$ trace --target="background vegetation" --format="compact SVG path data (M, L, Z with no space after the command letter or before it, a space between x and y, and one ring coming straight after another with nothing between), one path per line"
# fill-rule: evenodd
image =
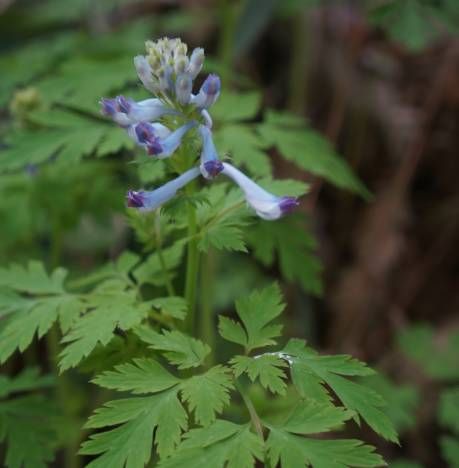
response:
M179 36L191 46L205 46L207 68L221 74L224 91L212 114L216 122L215 139L218 148L255 177L301 180L309 185L298 215L276 224L251 226L243 239L244 216L226 219L224 224L208 225L215 213L202 209L202 249L208 252L200 306L204 310L231 311L233 301L275 278L282 284L288 306L284 323L287 335L303 336L318 350L329 353L350 353L380 370L385 377L373 377L371 385L389 401L387 412L400 433L400 446L383 442L364 426L360 437L375 445L392 467L459 467L459 310L457 241L459 237L458 145L459 129L459 4L456 0L318 1L309 0L183 1L24 1L4 0L0 2L0 266L0 331L12 299L10 288L19 290L26 301L29 293L59 296L63 272L48 279L35 263L27 270L17 266L37 258L51 271L63 264L70 272L69 285L83 289L105 278L119 278L132 270L137 281L148 283L159 266L154 252L158 241L149 239L150 221L125 211L124 198L126 186L154 185L165 178L165 167L137 157L141 164L133 163L134 143L99 115L98 99L123 91L135 98L142 97L131 61L148 37ZM15 338L1 336L0 359L4 362L0 379L0 433L2 457L8 467L21 467L24 445L40 453L25 466L38 466L34 460L53 460L54 466L79 466L68 447L79 446L81 425L107 395L86 380L98 369L97 348L77 371L71 370L57 387L54 377L60 332L55 325L45 339L40 339L52 323L17 323ZM105 365L118 362L116 345L102 356ZM180 252L164 250L172 269L180 263ZM136 260L123 250L139 251L146 262L133 271ZM78 358L68 352L60 367L69 369ZM292 196L304 192L305 184L288 184ZM70 327L71 317L60 317L62 332ZM179 282L183 273L179 268L173 281ZM160 278L150 288L165 285ZM221 230L232 234L222 240ZM29 348L23 355L14 350Z

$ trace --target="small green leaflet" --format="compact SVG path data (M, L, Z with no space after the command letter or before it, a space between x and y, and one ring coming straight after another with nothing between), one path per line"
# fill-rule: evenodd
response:
M326 356L319 355L301 340L292 339L279 355L283 357L290 365L293 382L301 395L325 403L329 401L330 397L325 389L324 384L329 386L347 408L359 414L373 430L385 438L394 442L398 441L397 434L392 423L382 408L386 406L384 399L377 393L371 389L343 377L354 376L364 376L373 375L374 371L362 363L346 355ZM359 422L357 415L354 419Z
M8 269L0 269L0 287L5 287L5 293L0 291L0 315L6 315L6 323L0 330L0 362L6 361L16 349L23 351L30 345L36 333L39 339L46 334L56 320L60 320L62 330L66 331L75 320L81 309L80 300L75 296L66 293L64 289L64 282L66 275L66 271L62 269L56 269L49 277L41 263L32 261L27 268L17 265L13 265ZM35 298L28 295L34 294Z
M315 434L330 431L341 426L352 417L353 413L343 408L334 406L330 404L322 404L309 400L304 400L291 410L282 424L278 425L265 424L271 430L266 443L267 453L272 466L276 466L280 463L281 468L299 468L304 467L323 468L368 467L384 466L384 461L379 455L374 453L374 447L368 446L357 440L329 440L304 438L304 435Z
M357 192L366 197L370 196L369 192L363 184L354 174L346 162L336 154L329 142L318 133L305 127L291 124L282 120L282 115L269 111L264 122L258 125L257 129L264 142L266 147L276 146L284 158L296 164L299 168L325 178L336 186Z
M204 192L212 202L211 204L202 204L198 207L197 214L199 230L198 237L199 235L198 248L206 253L211 246L219 250L239 251L246 252L246 249L243 238L243 229L247 224L248 212L243 201L243 195L238 189L232 188L228 190L226 184L215 184Z
M154 361L147 359L136 359L133 363L118 365L114 371L105 372L93 381L100 386L121 391L130 391L135 394L149 394L145 396L115 400L107 403L89 418L86 428L97 428L116 425L114 429L92 435L82 446L80 453L99 456L87 466L93 468L107 467L122 468L126 465L132 468L143 468L150 459L153 439L160 457L170 455L181 439L181 432L187 428L187 413L178 399L178 385L180 381Z
M272 169L270 160L263 148L263 143L258 137L254 131L246 125L236 125L228 124L216 130L214 137L215 144L221 155L229 154L235 165L247 167L250 173L256 176L267 176L271 175Z
M159 468L202 468L204 460L206 466L214 468L254 468L256 459L263 460L263 445L261 440L251 432L248 425L239 425L225 420L218 420L206 428L193 429L186 434L186 440L182 442L172 456L160 462Z
M245 372L253 383L257 378L263 387L274 393L278 393L282 395L286 394L285 371L282 369L288 366L286 362L277 356L268 354L263 354L255 357L243 356L236 356L229 361L234 370L236 377L238 377Z
M163 329L161 334L145 326L136 328L135 332L141 340L149 344L151 349L162 351L167 360L172 364L177 366L180 369L185 369L202 365L210 350L209 346L198 340L175 330L169 331Z
M94 284L106 280L119 280L123 281L128 285L131 281L129 274L132 270L139 262L139 256L129 251L125 251L114 261L106 264L97 270L90 274L76 280L72 281L71 286L75 288L79 288Z
M266 266L272 266L277 257L282 275L287 281L296 281L307 291L319 295L322 291L322 283L321 276L322 266L320 261L314 253L316 242L308 232L304 223L299 217L290 216L275 222L261 221L248 228L247 241L251 248L255 257Z
M140 324L149 312L149 306L145 303L137 303L135 291L123 290L118 281L108 281L101 285L90 295L86 299L86 306L89 311L78 320L61 342L68 344L61 353L59 365L61 371L75 366L84 358L90 354L97 344L107 345L113 337L116 328L126 331Z
M47 274L43 264L37 261L30 261L27 267L15 264L11 265L9 269L0 268L0 286L4 286L12 289L16 291L32 294L45 295L60 294L64 293L64 281L67 274L66 270L59 268L55 270L51 275Z
M133 274L136 280L141 284L150 283L156 286L161 286L165 284L164 274L158 252L154 252L147 257L148 258L135 269ZM180 263L183 254L184 248L182 243L177 242L171 246L163 249L162 253L169 277L173 276L173 271Z
M275 344L274 338L280 335L282 326L270 324L270 322L281 314L284 308L281 294L278 284L274 284L260 291L255 291L248 298L241 299L236 302L236 310L244 326L224 316L220 316L219 329L221 336L227 340L244 346L248 352L256 348L262 347Z
M308 439L283 430L276 429L272 429L266 443L269 457L272 466L276 466L279 462L281 468L300 468L304 467L323 468L370 467L378 467L386 465L381 456L374 452L374 447L367 445L358 440L347 439L337 440L322 440Z
M235 93L225 90L221 94L218 100L212 108L212 117L217 121L226 122L251 119L255 117L261 105L261 95L257 92Z
M39 164L48 161L51 157L56 155L67 163L76 163L83 157L97 151L99 157L122 148L134 148L133 142L118 129L99 119L88 118L69 112L54 110L48 114L35 115L35 120L45 126L39 130L20 130L9 136L6 142L9 146L0 152L0 172L18 170L29 164ZM116 139L116 144L107 144L110 139ZM104 143L98 148L99 143Z
M217 414L222 412L224 407L228 405L230 401L229 393L234 387L232 381L233 379L228 368L221 366L215 366L205 373L200 375L196 375L185 381L181 385L181 391L182 399L188 403L190 411L194 411L196 422L203 426L207 426L214 422Z
M357 380L357 382L372 389L383 397L388 404L384 411L399 432L403 432L415 426L416 422L416 412L419 405L420 397L418 389L413 385L403 384L392 382L386 377L379 373L374 375L362 378L361 381Z
M186 301L183 297L173 296L175 297L155 298L151 303L154 308L159 309L160 313L163 315L177 319L182 320L185 318L187 311L187 305Z

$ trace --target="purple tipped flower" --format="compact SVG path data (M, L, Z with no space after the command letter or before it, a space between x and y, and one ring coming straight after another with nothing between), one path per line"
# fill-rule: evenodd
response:
M207 173L208 177L205 178L214 178L218 175L223 171L224 167L222 162L218 160L211 160L213 161L208 161L203 164L205 172Z
M201 125L199 127L199 131L202 141L201 163L200 166L201 174L207 179L211 179L217 176L223 169L223 164L219 161L217 152L215 146L213 142L212 133L210 129L207 126Z
M135 126L135 131L137 138L140 143L147 143L152 140L155 136L154 130L153 126L149 123L145 122L141 122Z
M151 211L158 208L175 196L178 190L179 190L192 180L199 176L200 172L198 168L192 168L185 172L175 179L168 182L155 190L149 191L129 191L127 194L127 206L137 208L142 211Z
M123 96L119 96L115 99L110 99L104 98L100 101L102 113L107 116L111 117L115 122L124 127L141 122L154 121L164 115L171 114L177 114L178 112L165 106L159 99L148 99L140 102L136 102Z
M100 102L101 106L101 110L102 114L111 117L117 112L117 104L115 100L113 99L106 98L102 98Z
M250 207L255 210L256 214L260 217L266 220L274 220L278 219L285 214L291 211L299 204L296 198L292 197L279 197L266 191L240 171L231 165L223 162L224 170L221 172L236 182L243 191L247 202Z
M202 109L206 109L213 105L219 97L221 86L221 82L219 76L214 74L210 74L206 79L202 85L198 94L192 98L192 103L198 108Z
M282 197L279 203L279 206L283 215L289 213L294 210L298 205L299 207L299 202L296 197Z
M145 199L144 198L144 192L142 191L135 191L131 190L127 192L126 201L127 199L127 206L133 208L143 208L144 206Z

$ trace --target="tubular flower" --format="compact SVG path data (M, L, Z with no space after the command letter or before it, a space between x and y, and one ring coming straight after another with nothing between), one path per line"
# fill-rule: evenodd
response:
M201 109L207 109L215 103L219 96L221 87L221 82L219 76L214 74L210 74L206 79L202 85L198 94L192 98L191 102L197 107Z
M247 202L250 207L255 210L256 214L260 217L266 220L275 220L294 209L299 203L295 197L279 197L269 193L240 171L228 163L223 163L223 168L222 173L232 179L243 191Z
M147 122L143 122L132 126L128 128L128 134L138 145L144 147L149 155L154 156L159 159L164 159L170 157L176 150L180 146L182 139L186 132L196 125L196 121L190 121L172 132L162 124L156 123L151 124Z
M198 168L192 168L185 172L175 179L171 180L155 190L149 191L128 191L127 196L127 206L140 209L142 211L151 211L157 208L175 196L178 190L182 188L192 180L199 176L200 172Z
M218 159L218 155L212 138L212 134L210 130L207 126L201 125L199 127L199 131L202 141L202 147L200 167L201 174L207 179L212 179L218 175L223 170L223 166L222 162Z
M165 115L178 113L176 111L167 107L158 99L149 99L138 102L128 99L123 96L119 96L114 99L103 98L100 102L102 111L103 114L111 118L122 127L126 127L134 123L155 120Z
M179 39L162 38L155 42L146 41L146 54L134 57L134 63L138 76L144 87L155 97L137 102L123 96L112 98L104 98L100 100L102 114L110 118L125 129L130 138L150 155L159 159L169 158L176 152L186 134L195 127L201 141L201 151L199 165L186 171L173 180L154 190L128 191L126 198L128 207L148 211L156 209L168 201L189 182L200 175L210 181L222 173L237 183L244 193L248 205L263 219L274 220L289 212L298 205L297 199L292 197L278 197L266 191L232 165L220 161L212 136L212 118L208 110L218 99L221 89L221 81L218 75L212 73L206 77L197 94L193 94L193 82L202 70L205 56L203 48L195 48L188 57L188 47Z

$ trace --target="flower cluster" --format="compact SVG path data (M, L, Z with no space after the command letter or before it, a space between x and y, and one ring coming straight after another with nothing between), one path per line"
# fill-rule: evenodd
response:
M200 175L207 179L213 179L221 173L233 180L243 191L248 204L261 218L269 220L277 219L297 206L299 201L293 197L278 197L266 191L236 168L220 160L212 138L212 119L208 110L218 99L221 87L220 78L214 74L207 75L197 94L193 94L193 82L200 72L204 61L204 50L198 47L188 56L187 46L179 39L163 38L155 42L147 41L146 46L147 55L135 57L134 64L138 75L145 88L157 97L137 102L122 96L111 99L101 99L102 113L110 118L127 131L128 135L151 156L159 159L170 158L181 144L184 136L193 129L200 138L202 146L199 165L188 170L175 179L152 191L129 191L127 195L127 205L145 211L154 210L172 198L185 185Z

